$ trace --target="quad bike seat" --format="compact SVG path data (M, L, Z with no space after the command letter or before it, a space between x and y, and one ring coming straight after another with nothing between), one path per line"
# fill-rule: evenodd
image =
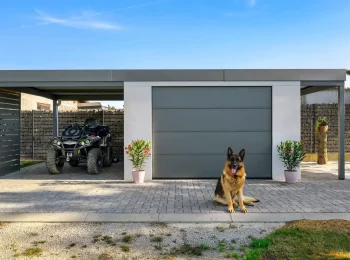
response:
M104 137L109 134L109 128L108 126L100 125L98 121L96 119L92 118L88 118L85 122L85 132L88 134L93 134L97 136Z
M93 118L89 118L85 120L85 125L92 127L95 127L100 124L99 123L96 119Z

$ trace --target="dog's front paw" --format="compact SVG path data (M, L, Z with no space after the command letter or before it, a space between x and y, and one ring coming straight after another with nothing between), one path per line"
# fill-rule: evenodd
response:
M241 208L241 211L245 213L247 213L249 211L245 208Z
M230 213L234 213L234 208L233 207L229 207L228 210Z

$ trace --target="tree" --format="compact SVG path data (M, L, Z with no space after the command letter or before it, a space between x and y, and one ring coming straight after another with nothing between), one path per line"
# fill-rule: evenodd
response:
M117 109L113 106L108 105L107 109L109 110L107 111L114 111Z
M321 165L326 164L328 163L327 146L328 123L326 117L319 117L316 122L315 125L315 133L317 138L318 144L318 158L317 163Z
M346 70L346 74L349 75L350 75L350 70Z

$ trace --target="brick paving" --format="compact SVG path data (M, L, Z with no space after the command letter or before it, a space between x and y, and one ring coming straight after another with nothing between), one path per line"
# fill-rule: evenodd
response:
M176 180L172 181L166 180L154 181L140 185L136 185L117 180L122 176L122 163L118 163L109 170L97 176L92 176L85 173L84 169L68 169L63 175L51 176L47 174L44 165L40 165L30 170L0 177L0 212L32 213L43 212L47 213L78 212L113 213L226 213L226 207L214 204L213 198L216 180ZM350 213L350 179L343 181L338 180L336 174L336 167L334 163L326 167L322 167L309 163L303 165L302 181L295 184L287 184L282 182L267 180L247 180L244 195L256 197L262 201L254 207L248 207L248 212L265 213L287 213L291 212L304 213L318 213L322 212L337 213ZM347 172L350 172L350 164L347 164ZM242 214L238 209L236 214Z

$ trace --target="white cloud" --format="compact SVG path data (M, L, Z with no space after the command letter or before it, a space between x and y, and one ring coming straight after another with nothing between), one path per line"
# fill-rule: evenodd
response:
M37 10L35 10L38 15L36 18L37 20L42 21L37 25L42 25L57 24L62 26L71 27L79 29L87 29L110 30L121 30L122 28L121 26L113 23L101 20L93 19L92 20L91 15L83 14L81 16L77 17L61 18L50 15Z

